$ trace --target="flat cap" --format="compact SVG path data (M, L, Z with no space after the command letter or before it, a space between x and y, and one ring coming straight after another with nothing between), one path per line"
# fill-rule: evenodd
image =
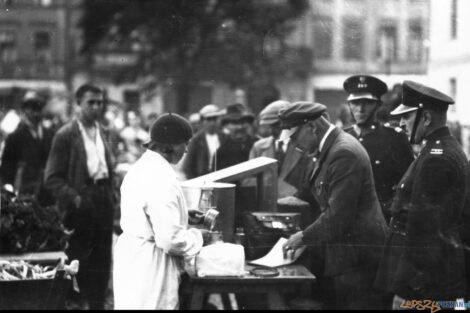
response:
M209 104L200 109L199 114L201 117L202 118L207 118L220 116L224 114L223 112L217 105L213 104Z
M150 129L150 142L144 144L144 147L148 147L149 143L154 142L172 144L180 144L189 141L193 135L192 128L188 120L181 116L175 113L167 113L159 116L152 125Z
M33 91L27 91L22 101L22 108L30 108L36 110L41 110L46 104L46 99L38 94L37 92Z
M287 107L283 109L279 112L279 117L281 121L281 128L290 128L294 127L299 126L311 120L314 120L320 117L327 109L325 105L319 103L300 101L301 102L296 102Z
M343 86L344 90L349 94L347 101L350 101L360 99L367 99L380 100L381 96L386 93L388 89L386 83L379 79L375 77L367 75L356 75L348 78L344 81Z
M279 114L280 110L290 105L290 102L283 100L278 100L271 103L264 108L259 114L259 124L262 125L268 125L276 123L280 121L279 116Z
M405 80L403 83L402 103L408 107L425 108L429 108L440 111L446 111L449 104L454 104L454 100L452 98L437 90L419 83L413 81Z
M390 112L390 115L395 115L393 116L404 114L410 112L415 111L419 108L417 107L413 107L407 106L403 104L399 104L394 110Z

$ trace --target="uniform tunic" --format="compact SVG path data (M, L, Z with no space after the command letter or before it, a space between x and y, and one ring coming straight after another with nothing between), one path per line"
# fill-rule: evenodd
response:
M202 247L202 236L199 230L187 228L188 218L186 203L175 173L170 165L162 156L155 152L147 150L142 156L131 168L124 179L121 188L121 225L123 232L119 238L115 247L114 262L114 293L115 309L178 309L178 291L184 258L194 256Z
M407 138L400 128L387 127L376 123L370 126L370 130L365 134L358 135L352 126L344 130L354 136L359 140L366 150L370 159L373 171L375 187L380 204L386 221L389 222L391 216L390 211L390 207L395 191L396 186L406 171L413 160L413 154Z
M468 166L466 157L460 145L451 135L447 127L442 127L431 133L426 139L426 144L417 158L412 164L401 180L391 208L392 216L390 224L392 232L387 241L387 245L377 275L376 286L406 299L453 300L463 295L465 284L464 254L458 229L462 216L464 205Z

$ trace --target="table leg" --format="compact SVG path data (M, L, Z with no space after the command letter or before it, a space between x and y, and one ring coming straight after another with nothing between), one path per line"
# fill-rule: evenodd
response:
M233 310L231 303L230 298L228 293L222 293L220 294L223 305L225 310Z
M191 297L190 308L190 310L201 310L203 306L204 294L205 294L204 290L201 287L195 286L193 288L193 293Z
M283 295L280 293L275 289L268 289L267 294L267 296L268 306L270 310L287 310L289 309L287 305L285 303Z

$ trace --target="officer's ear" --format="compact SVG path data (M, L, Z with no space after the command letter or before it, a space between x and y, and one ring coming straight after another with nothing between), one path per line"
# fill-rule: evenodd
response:
M423 125L427 127L429 127L431 125L432 121L432 115L430 111L428 110L424 110L423 113Z

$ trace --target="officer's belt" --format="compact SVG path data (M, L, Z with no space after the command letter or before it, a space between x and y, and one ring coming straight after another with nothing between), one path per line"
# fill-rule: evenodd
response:
M392 232L403 236L407 236L406 225L407 224L400 221L393 217L392 217L389 224Z

